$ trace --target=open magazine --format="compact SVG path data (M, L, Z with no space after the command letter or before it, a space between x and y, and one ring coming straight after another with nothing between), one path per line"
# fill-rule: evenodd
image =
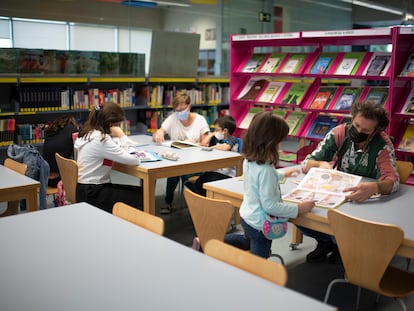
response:
M345 197L348 193L343 192L343 189L357 185L363 177L331 169L315 168L311 168L295 189L282 196L283 200L298 203L307 200L315 200L315 206L326 208L336 208L345 201Z

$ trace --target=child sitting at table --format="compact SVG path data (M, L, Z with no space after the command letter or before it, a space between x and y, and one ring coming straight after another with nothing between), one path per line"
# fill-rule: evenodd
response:
M142 188L137 186L112 184L110 176L113 160L123 164L136 165L140 165L140 159L127 150L133 144L121 129L120 124L125 118L124 113L121 107L114 103L107 102L95 107L90 113L88 119L80 130L74 146L77 153L78 175L78 181L76 191L76 198L77 202L86 202L111 213L114 203L119 202L123 202L137 208L142 209Z
M209 134L209 146L215 149L226 151L231 151L238 152L240 147L240 142L238 138L232 135L236 128L236 122L234 118L228 114L224 116L220 117L214 122L215 130L214 132ZM185 185L192 191L201 195L205 196L207 192L203 188L203 183L229 178L236 176L236 171L234 167L230 167L228 168L223 168L213 171L205 172L199 176L195 182L188 181Z

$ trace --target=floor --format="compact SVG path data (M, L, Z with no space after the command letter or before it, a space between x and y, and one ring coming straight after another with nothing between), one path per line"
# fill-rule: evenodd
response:
M305 262L306 254L315 248L315 244L314 240L304 237L304 241L294 250L290 249L291 229L291 223L287 235L280 239L274 240L272 247L272 252L282 256L288 270L289 277L287 287L321 301L324 299L325 291L330 281L335 278L343 278L343 265L331 264L327 262L316 264L310 264ZM177 190L173 206L175 211L168 215L160 215L159 211L164 204L163 196L165 188L165 179L157 180L156 195L156 212L165 220L166 226L165 236L180 243L191 247L193 239L195 235L193 225L188 210L185 205L183 198L178 189ZM342 311L355 310L356 292L356 287L349 284L338 284L334 286L329 303ZM386 311L401 310L399 303L389 298L381 297L379 303L375 305L376 295L367 290L362 290L361 297L360 310L371 310ZM137 184L136 180L126 175L120 173L116 173L112 176L114 182L130 184ZM404 299L408 310L414 310L414 295ZM405 258L395 257L394 264L404 268L407 263ZM5 205L4 203L0 203L0 214ZM410 271L414 271L414 261L410 266ZM240 230L239 226L236 230Z

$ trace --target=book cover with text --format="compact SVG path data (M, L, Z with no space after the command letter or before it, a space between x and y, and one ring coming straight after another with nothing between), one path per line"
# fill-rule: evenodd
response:
M380 87L371 87L368 92L367 96L365 97L365 101L372 101L377 104L380 105L384 105L388 96L388 88Z
M340 95L333 108L335 110L350 110L351 106L357 101L361 92L361 89L356 87L344 87Z
M285 84L284 82L276 82L272 81L268 83L263 92L258 99L259 102L263 102L274 103L277 98L279 95Z
M266 55L264 54L252 54L250 58L247 62L243 67L241 71L244 72L256 72L260 66L264 59Z
M251 78L250 78L245 85L239 94L237 98L237 99L242 100L255 100L258 95L263 89L263 87L267 84L268 80L268 77L262 76L255 76Z
M323 139L328 132L338 124L338 120L336 117L327 115L318 115L314 121L313 122L306 136L309 138L322 139Z
M350 53L345 53L345 54L342 60L336 69L335 72L336 75L354 75L366 54L366 52L348 52Z
M291 111L287 116L285 120L287 123L289 127L289 135L297 135L301 125L305 119L305 117L308 115L304 112L296 111Z
M299 69L306 57L306 54L297 54L293 53L289 55L287 60L285 64L283 66L280 72L283 73L297 73Z
M310 109L326 109L329 105L330 102L333 97L333 96L337 89L334 87L320 87L314 98L309 106Z
M258 72L265 73L271 73L276 72L280 64L285 56L285 54L281 53L271 53L268 58L264 61L263 65L259 68Z
M255 107L251 107L241 122L239 126L240 129L247 129L249 126L255 114L256 114L259 112L264 111L264 109L263 108Z
M316 61L310 71L311 74L322 74L326 73L333 59L334 55L322 54Z
M310 85L310 83L293 83L288 90L281 101L280 104L289 105L299 105L305 93L308 89Z
M364 72L364 75L375 76L385 76L388 71L389 67L391 63L391 53L380 53L378 52L373 54Z

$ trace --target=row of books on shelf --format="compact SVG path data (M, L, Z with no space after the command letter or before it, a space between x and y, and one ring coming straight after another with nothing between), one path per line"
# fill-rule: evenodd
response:
M324 138L329 131L338 124L350 121L350 117L343 115L335 115L305 111L299 111L284 109L271 109L272 113L284 119L289 126L289 136L304 137L319 140ZM262 111L270 111L262 107L251 107L239 125L239 129L247 129L249 126L255 114Z
M257 76L249 79L237 97L238 100L251 101L261 103L289 106L300 106L303 108L323 110L348 110L353 103L364 100L372 100L379 104L384 105L388 96L388 87L375 87L371 86L359 87L337 86L320 86L315 93L305 96L309 91L310 83L298 83L274 81L269 77ZM304 97L309 100L303 102Z
M28 144L43 143L45 136L46 123L34 124L24 123L26 124L16 124L16 119L0 119L0 126L1 130L0 135L0 146L7 146L15 142L18 144ZM127 135L131 134L130 120L125 120L119 124L120 126Z
M403 125L405 128L402 136L398 143L397 150L400 151L414 153L414 124L409 124L405 126Z
M118 104L122 107L130 107L135 105L135 93L132 88L103 90L104 89L93 88L86 90L61 89L60 87L29 88L21 87L18 92L18 103L19 103L17 111L22 112L30 112L58 110L81 109L91 109L94 105L106 102L113 102Z
M21 73L34 74L81 74L104 75L128 75L145 76L145 54L131 53L100 52L96 51L50 50L14 48L2 48L0 51L0 73L13 73L17 74Z
M180 88L161 85L149 86L143 86L137 92L138 96L145 98L147 106L152 107L167 106L171 106L174 96L177 91L185 92L190 98L190 102L194 105L216 105L229 102L229 87L214 84L208 85L204 84L195 88L184 89Z
M333 75L380 76L389 76L389 72L391 63L391 53L387 52L324 52L316 54L312 53L255 53L249 56L246 61L242 62L238 72L255 73L301 74L320 75L322 74ZM400 76L410 77L414 76L414 52L409 56L404 66L400 72Z

